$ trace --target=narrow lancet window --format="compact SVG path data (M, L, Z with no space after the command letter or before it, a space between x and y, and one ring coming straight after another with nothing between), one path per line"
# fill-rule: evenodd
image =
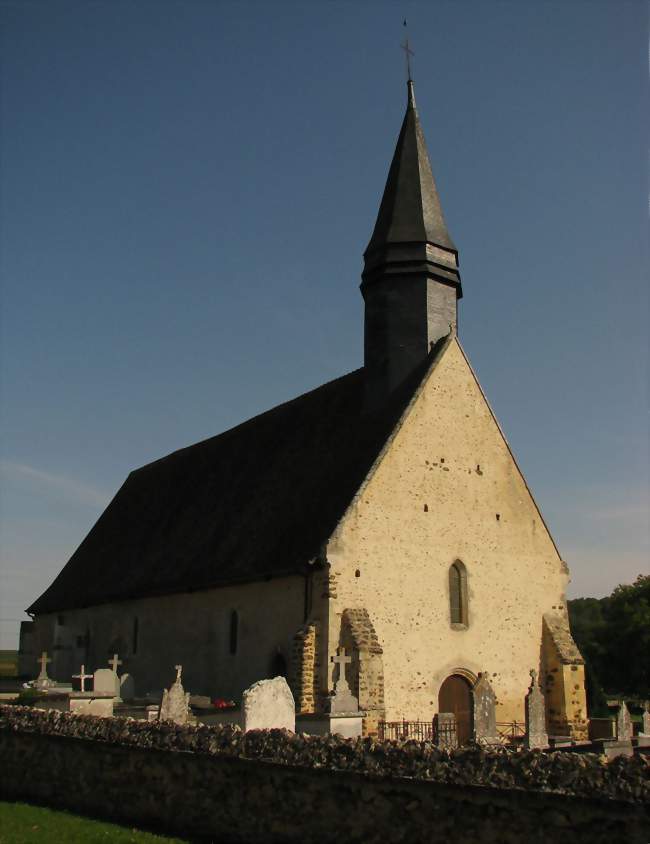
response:
M451 565L449 572L450 617L452 625L467 627L468 623L467 579L465 565L458 560Z
M230 654L234 655L237 651L238 641L238 615L237 611L233 610L230 617L230 637L229 646Z

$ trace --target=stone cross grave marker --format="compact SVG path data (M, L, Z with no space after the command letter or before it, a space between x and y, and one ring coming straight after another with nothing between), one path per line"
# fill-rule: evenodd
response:
M85 674L85 666L83 663L81 666L81 670L79 675L72 675L74 679L80 679L80 690L83 694L86 690L85 687L85 681L92 678L94 674Z
M277 677L256 682L243 693L242 700L242 729L246 731L254 729L267 729L282 728L295 732L295 704L293 696L284 677Z
M330 658L332 663L339 666L339 675L329 700L329 711L333 714L358 712L359 707L357 698L352 694L346 678L346 666L352 662L351 657L346 655L344 646L338 649L338 654Z
M122 661L118 659L118 654L115 653L112 658L108 660L108 663L114 673L117 674L117 670L118 666L123 665Z
M548 747L548 735L546 731L545 702L544 696L537 682L537 671L530 669L531 683L525 699L525 745L528 749Z
M41 688L46 688L54 684L53 682L49 677L47 673L47 664L53 660L47 656L47 651L43 651L40 657L36 660L40 665L40 672L35 682L36 687Z
M170 720L178 724L186 724L192 720L190 712L190 693L184 691L181 680L182 669L182 665L176 665L175 669L177 673L176 678L169 690L165 689L160 707L159 720Z
M631 741L633 732L630 714L624 699L620 704L617 715L616 723L617 725L617 740L620 742L627 742Z
M474 706L474 738L478 743L489 744L500 744L496 727L496 696L490 684L488 673L484 671L479 675L479 679L472 691Z

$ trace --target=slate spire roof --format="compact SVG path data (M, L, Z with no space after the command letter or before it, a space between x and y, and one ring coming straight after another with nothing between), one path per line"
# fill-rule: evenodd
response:
M407 107L390 168L373 234L365 252L366 266L373 263L373 257L393 245L409 243L428 243L456 253L457 249L447 229L416 106L413 81L409 79Z

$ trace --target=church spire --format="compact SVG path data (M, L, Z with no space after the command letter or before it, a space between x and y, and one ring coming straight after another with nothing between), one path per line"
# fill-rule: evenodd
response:
M457 327L457 301L462 295L457 249L448 232L416 107L413 81L409 77L407 106L371 239L365 251L361 290L365 303L365 364L370 393L379 400L399 385L427 354L435 342Z
M407 107L388 176L374 230L364 255L365 261L364 277L387 257L386 253L392 247L405 244L430 244L452 252L457 256L456 247L448 232L431 167L424 136L416 107L413 81L409 79L407 83L408 94ZM461 283L457 270L452 280Z

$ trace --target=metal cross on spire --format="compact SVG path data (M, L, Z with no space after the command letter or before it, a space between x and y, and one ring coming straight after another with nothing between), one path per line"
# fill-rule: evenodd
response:
M406 35L405 42L401 46L405 53L406 58L407 74L407 78L410 83L412 80L411 69L411 65L410 61L411 57L415 55L414 51L410 48L408 36L407 24L407 20L404 18L403 25L406 30Z

